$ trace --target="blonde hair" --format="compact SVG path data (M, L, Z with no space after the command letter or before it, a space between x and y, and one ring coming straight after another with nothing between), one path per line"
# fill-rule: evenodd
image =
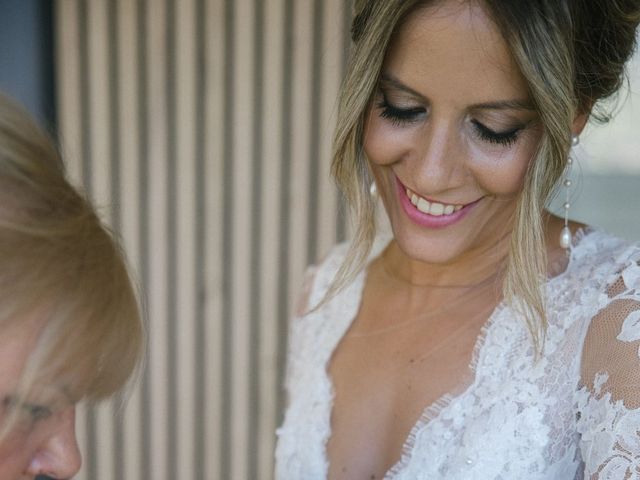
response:
M567 0L516 1L512 0L478 0L487 10L500 30L529 86L531 97L540 117L543 131L537 154L530 164L515 213L504 290L505 299L524 315L537 351L541 348L546 330L546 320L543 286L546 275L546 254L543 219L543 211L566 166L572 123L578 113L588 114L596 102L615 93L622 82L624 66L635 46L635 31L640 15L638 1L620 0L594 0L590 3ZM328 298L350 281L364 266L375 236L374 204L368 192L371 179L363 148L363 131L366 112L375 91L387 50L394 35L412 12L436 2L420 0L356 0L353 24L351 59L342 85L334 143L332 174L350 206L355 220L355 231L347 256L329 292Z
M22 376L20 395L25 396L42 381L61 380L72 387L73 402L84 398L95 401L106 398L124 386L141 361L143 332L138 302L122 250L96 214L90 202L73 188L66 178L61 157L52 139L37 127L23 110L6 97L0 94L0 328L12 322L18 322L35 313L41 316L43 327Z

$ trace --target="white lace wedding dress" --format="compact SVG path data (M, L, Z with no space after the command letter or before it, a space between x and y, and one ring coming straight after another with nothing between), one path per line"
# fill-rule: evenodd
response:
M536 362L524 321L505 304L499 305L488 320L476 344L473 363L474 380L460 395L448 395L426 409L404 444L402 459L384 476L388 479L507 480L640 479L640 249L603 232L592 230L577 234L566 271L547 282L549 328L542 358ZM326 369L331 355L358 311L364 282L364 271L332 300L311 313L293 320L290 331L287 374L288 405L283 424L277 433L276 480L318 480L327 478L328 464L326 445L331 433L332 385ZM309 305L320 302L344 256L345 247L337 247L314 272ZM387 243L380 240L372 253L373 259Z

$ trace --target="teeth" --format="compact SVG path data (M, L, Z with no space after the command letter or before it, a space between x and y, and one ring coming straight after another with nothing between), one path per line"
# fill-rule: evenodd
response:
M449 215L462 209L463 205L447 205L435 202L430 202L412 192L411 190L407 188L406 193L412 204L421 212L435 216Z
M417 209L424 213L430 213L430 203L424 199L419 197L417 205Z
M432 215L436 216L440 216L444 214L445 205L438 203L436 203L435 202L431 204L430 212L428 212Z

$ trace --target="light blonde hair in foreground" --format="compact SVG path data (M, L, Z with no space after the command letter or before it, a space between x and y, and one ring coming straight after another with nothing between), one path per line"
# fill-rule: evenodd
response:
M41 315L44 326L24 371L19 394L24 399L42 382L54 380L68 386L74 402L85 398L92 401L104 399L122 388L140 363L143 337L139 306L123 253L118 244L97 216L89 201L72 187L66 178L61 157L53 141L31 121L25 112L6 97L0 94L0 330L10 322L19 322L35 312Z
M594 0L587 2L572 0L478 0L497 24L526 80L543 129L542 137L536 156L530 163L513 221L513 230L504 288L505 299L521 312L526 320L536 351L542 347L547 326L543 287L546 274L546 255L543 219L544 209L566 167L573 120L580 113L588 114L596 102L615 93L622 82L624 66L635 46L635 30L640 18L639 2L635 0ZM345 262L341 267L327 297L331 297L364 267L375 236L374 202L368 192L371 180L368 164L363 151L364 120L371 99L375 92L387 49L394 35L407 17L418 9L439 2L412 0L356 0L352 34L353 43L350 62L342 85L334 143L332 174L350 206L355 220L354 236ZM596 113L596 119L606 120L605 115Z

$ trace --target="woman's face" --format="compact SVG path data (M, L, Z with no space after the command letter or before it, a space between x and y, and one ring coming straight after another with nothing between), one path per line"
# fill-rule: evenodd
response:
M399 246L412 258L432 263L448 263L466 254L485 249L507 233L528 164L534 155L540 139L540 130L525 82L496 27L476 2L445 1L418 11L409 17L391 44L385 60L378 90L370 107L365 127L364 148Z
M75 410L73 402L69 399L63 385L52 384L38 388L21 404L17 403L16 393L23 369L30 353L35 346L41 325L37 318L29 318L21 322L15 322L3 328L0 337L0 431L7 420L13 420L10 428L0 440L0 480L32 479L37 475L46 475L61 479L71 478L79 469L81 461L75 434Z

